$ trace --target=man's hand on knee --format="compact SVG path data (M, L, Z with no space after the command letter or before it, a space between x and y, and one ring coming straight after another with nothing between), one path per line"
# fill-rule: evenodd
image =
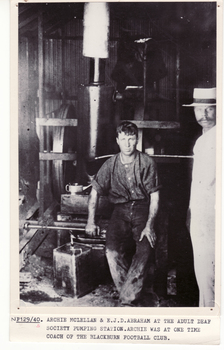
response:
M156 240L156 235L154 229L147 226L148 227L145 227L141 234L139 241L143 241L142 240L144 237L145 236L148 240L152 248L156 247L155 246Z

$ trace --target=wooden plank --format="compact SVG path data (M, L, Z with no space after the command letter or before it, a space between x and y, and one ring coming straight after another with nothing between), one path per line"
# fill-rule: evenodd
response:
M83 36L82 35L72 36L65 36L63 37L59 34L47 34L49 33L45 34L44 38L47 39L62 40L64 37L64 40L71 40L69 41L75 40L73 41L79 40L83 40Z
M59 160L68 161L72 161L77 159L77 157L76 153L63 153L49 152L51 153L44 152L40 152L39 155L39 160L46 160L44 161L53 160Z
M44 117L44 95L43 91L44 73L43 68L44 70L43 53L43 15L41 11L38 14L38 85L39 89L38 93L39 101L39 117L42 118ZM40 204L39 213L40 217L43 217L44 211L44 196L45 174L45 166L43 161L40 161L40 183L39 200ZM40 128L40 152L44 152L44 137L43 128Z
M44 35L44 39L51 39L58 40L62 40L62 36L59 34L51 34L50 35L49 30L46 31ZM73 35L69 36L66 36L65 35L64 40L75 41L79 40L81 41L83 40L83 36L81 35L73 36L75 35L71 36ZM110 41L114 41L116 42L120 40L120 37L110 37Z
M150 153L150 157L165 158L179 158L188 159L192 159L195 157L192 155L164 155L166 154L160 155L155 154L151 155Z
M39 126L59 126L63 127L68 126L72 126L76 127L78 124L78 120L76 119L69 119L51 118L36 118L36 125Z
M39 204L37 200L28 211L26 215L26 220L29 220L37 210L38 208L39 210Z
M44 116L44 94L43 90L44 76L44 71L43 52L43 17L42 12L39 12L38 15L38 81L39 89L38 93L39 101L39 112L40 118L43 118Z
M38 230L39 229L30 229L29 231L25 233L25 234L22 238L19 243L19 248L21 254L22 251L29 242L31 240Z
M31 229L26 232L25 233L22 237L19 244L20 252L25 246L28 242L34 235L38 230L39 229ZM46 219L51 215L58 204L56 201L53 201L51 205L49 207L44 213L43 217ZM28 215L27 216L28 218Z
M46 128L46 138L47 152L50 152L50 128L48 125ZM46 178L47 184L50 184L50 162L51 161L47 160L46 174Z
M27 17L26 18L26 19L20 22L19 25L19 29L20 29L26 26L32 22L32 21L37 19L37 13L34 14L34 15Z
M152 121L132 120L128 120L131 122L135 124L136 124L137 127L141 129L146 128L163 129L176 129L180 128L180 124L179 122L165 121Z
M65 62L66 64L66 46L64 38L65 34L65 28L63 25L61 30L62 32L62 95L63 103L65 103L65 98L66 90L65 85L66 69Z
M139 128L138 129L138 136L137 151L138 149L141 153L142 151L143 137L143 129Z
M24 265L26 257L26 248L35 235L38 234L38 229L31 229L24 233L24 234L21 238L21 239L19 243L19 262L20 270ZM58 205L58 203L54 200L47 210L44 212L43 217L44 219L48 219L52 214L55 209Z
M51 216L58 204L58 203L55 199L52 203L44 213L44 218L49 218L47 217Z
M176 62L176 112L177 120L179 120L180 110L180 49L177 45Z

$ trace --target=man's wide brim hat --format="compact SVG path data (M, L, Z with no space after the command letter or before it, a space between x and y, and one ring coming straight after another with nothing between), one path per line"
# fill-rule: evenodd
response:
M182 105L188 107L201 106L205 105L208 106L215 106L216 104L216 88L195 88L193 94L193 102L192 104L184 105L186 104Z

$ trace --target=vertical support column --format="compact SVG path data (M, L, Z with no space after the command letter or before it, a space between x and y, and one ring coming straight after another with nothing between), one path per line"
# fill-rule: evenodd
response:
M66 57L66 53L65 36L65 29L63 26L62 31L62 103L64 104L66 102L65 89L65 67Z
M95 83L99 83L99 78L100 74L99 65L100 60L97 56L95 59L94 57L94 75L93 82Z
M44 105L43 84L43 78L44 80L43 71L43 17L42 12L39 12L38 15L38 70L39 82L38 80L39 86L39 118L43 118L44 116ZM44 196L45 174L45 164L43 160L40 160L40 186L39 199L40 203L39 216L41 220L43 218L44 210ZM40 152L44 152L44 130L42 125L40 128L40 138L39 143L40 141L39 148Z
M137 151L138 149L141 153L142 152L143 140L143 130L142 128L138 128L138 136Z
M180 106L180 95L179 88L180 72L180 50L178 46L177 47L176 65L176 119L179 120Z
M147 97L147 44L145 41L144 45L143 60L143 92L143 100L144 110L143 121L145 118L146 107Z
M50 151L50 127L48 126L46 126L46 149L49 154ZM49 186L50 183L50 162L52 161L48 160L44 162L46 162L46 181Z

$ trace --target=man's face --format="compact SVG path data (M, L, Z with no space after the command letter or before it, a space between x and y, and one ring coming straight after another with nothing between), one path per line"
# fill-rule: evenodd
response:
M116 139L118 144L120 148L121 153L126 156L130 156L134 153L136 149L137 141L138 141L136 135L128 135L123 132L121 132L120 134L119 132L117 139Z
M205 129L209 129L215 126L216 124L216 107L214 106L209 106L203 105L205 106L200 106L194 107L195 116L198 123L200 125Z

